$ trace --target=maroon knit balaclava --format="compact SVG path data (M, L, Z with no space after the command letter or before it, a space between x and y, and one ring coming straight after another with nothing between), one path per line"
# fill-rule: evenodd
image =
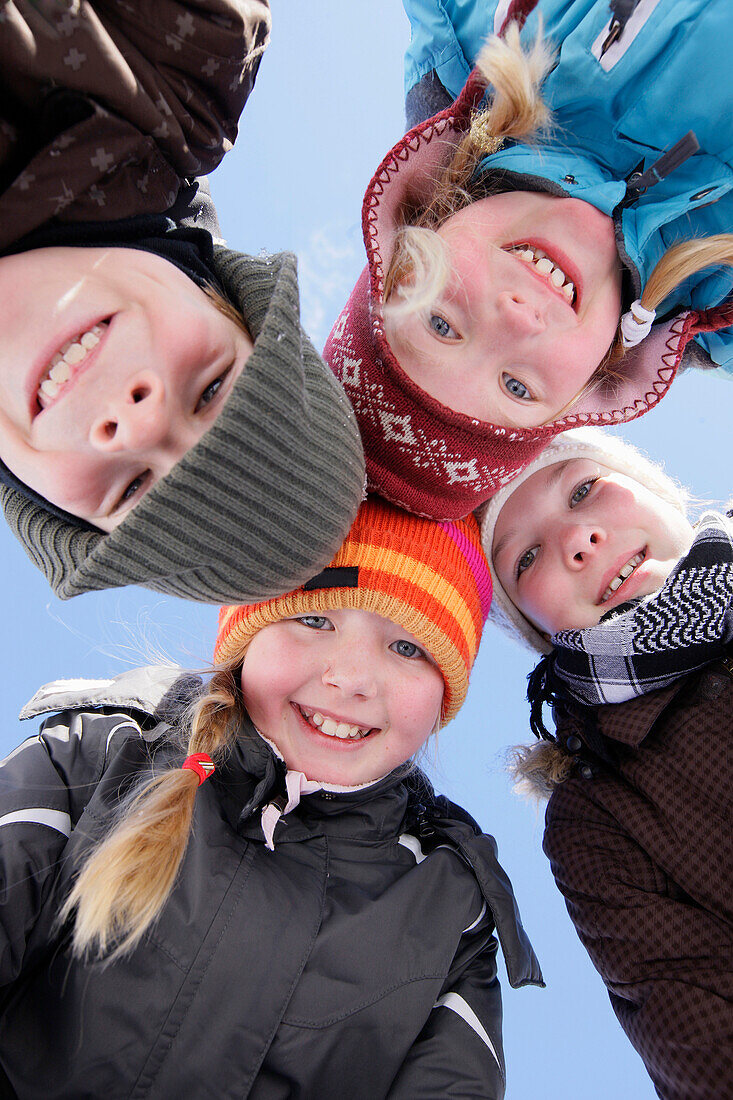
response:
M355 410L364 446L369 488L411 512L439 520L451 520L467 515L523 470L558 432L582 425L606 425L627 422L644 414L664 396L675 377L686 343L696 332L732 323L714 311L688 311L655 326L647 338L623 358L623 380L582 396L563 418L542 427L517 429L483 422L454 411L430 396L409 378L398 363L385 338L382 320L384 279L394 248L403 203L429 202L433 186L469 125L472 112L484 97L485 83L477 70L473 71L455 104L409 131L381 162L364 196L362 223L368 263L326 342L324 357L344 387Z

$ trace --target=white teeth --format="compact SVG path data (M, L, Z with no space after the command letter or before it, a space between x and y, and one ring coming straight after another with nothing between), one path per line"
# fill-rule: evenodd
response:
M325 735L335 737L339 739L354 739L363 737L367 732L364 728L341 722L337 722L334 720L325 716L319 712L315 712L308 717L301 709L301 712L308 722L313 725Z
M558 265L546 255L542 249L521 245L507 249L524 262L531 266L540 274L547 278L553 287L560 291L569 303L573 304L576 293L574 283L569 279Z
M67 360L61 359L57 365L53 366L49 373L49 379L59 385L68 380L71 375L71 367Z
M64 356L64 361L71 366L76 365L82 361L86 356L87 350L82 344L77 342L72 344Z
M644 560L644 553L638 553L631 558L621 569L615 578L610 582L601 599L601 603L606 602L611 596Z
M100 341L109 322L101 322L83 333L75 340L67 341L52 358L47 374L40 384L38 390L38 400L41 407L45 407L46 403L57 396L62 385L70 380L74 368L83 362L87 355Z

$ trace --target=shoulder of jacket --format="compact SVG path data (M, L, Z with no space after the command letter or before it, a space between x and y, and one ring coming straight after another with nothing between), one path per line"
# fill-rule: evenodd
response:
M21 720L59 711L94 709L108 706L138 711L151 717L158 717L163 703L174 687L180 683L182 695L191 695L192 678L178 667L146 666L126 671L111 679L66 679L53 681L39 688L22 709L19 716Z

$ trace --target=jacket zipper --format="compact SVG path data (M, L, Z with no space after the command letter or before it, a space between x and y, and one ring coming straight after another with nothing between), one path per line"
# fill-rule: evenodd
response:
M660 0L638 0L631 12L623 11L626 5L620 4L616 2L611 4L613 15L591 46L591 54L596 57L605 71L612 69L625 54L656 8Z

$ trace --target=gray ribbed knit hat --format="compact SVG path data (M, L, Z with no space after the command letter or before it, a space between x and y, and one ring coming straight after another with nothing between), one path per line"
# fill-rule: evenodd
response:
M117 528L107 535L59 517L13 487L0 486L0 498L7 520L35 564L43 571L57 595L64 599L92 590L138 584L164 593L212 603L252 602L293 590L327 566L351 527L364 492L364 459L356 421L342 389L300 327L296 259L291 253L257 259L217 246L214 261L215 272L229 297L242 313L256 345L219 418L165 477L158 482Z
M658 464L625 440L597 428L579 428L561 434L555 437L533 462L492 498L482 510L480 519L482 544L491 568L493 587L493 598L488 620L534 651L541 653L550 653L552 646L510 599L498 578L494 567L492 554L495 526L503 506L515 491L530 477L541 469L573 459L591 459L639 482L656 495L673 505L683 514L687 514L688 492Z

